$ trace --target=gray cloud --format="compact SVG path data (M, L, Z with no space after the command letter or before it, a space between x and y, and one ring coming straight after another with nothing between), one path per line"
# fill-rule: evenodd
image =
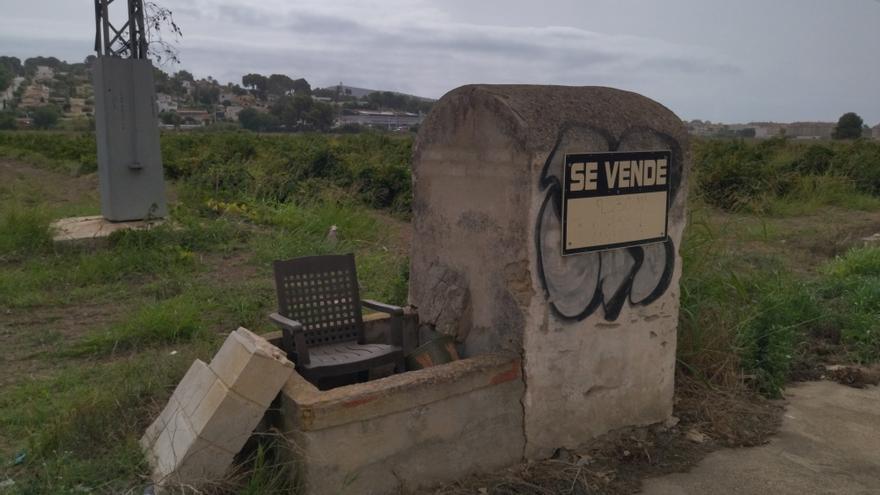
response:
M161 0L172 9L185 35L180 45L182 65L201 77L212 75L223 81L240 81L241 73L279 73L308 78L314 85L347 84L408 92L436 97L461 84L476 82L605 85L641 92L666 104L684 117L731 121L832 119L849 110L860 111L869 123L880 120L880 66L873 64L880 41L880 11L874 1L846 2L788 0L731 2L623 0L550 0L530 3L501 0L333 0L263 0L258 3L239 0ZM93 28L90 12L64 0L11 4L0 19L0 52L23 56L49 54L78 61L90 53Z

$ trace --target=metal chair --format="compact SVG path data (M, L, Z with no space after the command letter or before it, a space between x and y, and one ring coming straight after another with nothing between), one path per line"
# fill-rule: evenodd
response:
M404 371L404 359L402 345L402 308L369 300L360 300L354 254L305 257L273 263L279 311L270 315L270 319L282 329L282 344L301 375L321 389L323 379L356 374L362 375L377 367L394 363L397 372ZM362 312L363 306L392 316L390 344L366 344Z

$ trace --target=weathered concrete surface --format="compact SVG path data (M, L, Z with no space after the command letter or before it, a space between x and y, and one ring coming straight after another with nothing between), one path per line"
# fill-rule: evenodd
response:
M781 431L765 446L747 449L729 449L712 453L690 472L646 480L642 494L651 495L717 494L756 495L771 494L786 495L827 494L865 495L880 493L880 388L857 389L825 381L796 385L787 390L786 395L790 402L785 414Z
M153 470L152 478L160 486L185 485L195 487L221 479L263 416L270 403L293 372L293 364L285 358L281 350L244 328L239 328L229 336L209 365L197 359L178 385L161 414L147 429L140 443Z
M101 216L87 216L60 219L52 223L50 227L54 233L53 238L54 242L64 242L81 243L98 242L107 238L114 232L122 230L148 230L163 223L163 220L142 221L112 222Z
M440 99L423 125L414 150L414 231L411 257L410 300L422 322L434 325L438 331L456 336L466 355L507 350L524 355L526 457L547 457L558 447L575 448L593 437L619 427L659 422L671 415L681 263L678 251L685 223L685 193L689 155L686 129L671 111L641 95L607 88L587 87L480 85L460 87ZM561 187L564 157L568 153L669 150L670 207L667 243L565 257L561 257L560 220Z
M523 414L520 402L523 387L517 355L496 354L483 356L322 392L295 373L282 390L281 429L294 445L292 449L298 463L300 480L305 482L307 495L353 493L369 495L398 493L401 487L411 489L454 480L475 472L497 469L521 460L524 443L522 427Z

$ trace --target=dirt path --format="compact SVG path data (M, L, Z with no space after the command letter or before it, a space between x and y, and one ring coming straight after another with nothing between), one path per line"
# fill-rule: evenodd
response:
M880 494L880 387L857 389L826 381L793 385L785 392L789 402L780 431L767 445L748 449L725 449L710 454L691 471L645 480L642 493L648 495L732 494L745 495L771 494L784 495L829 494Z

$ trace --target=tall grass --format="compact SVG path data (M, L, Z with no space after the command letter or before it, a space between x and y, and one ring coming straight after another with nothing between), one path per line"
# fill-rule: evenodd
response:
M696 140L693 151L696 192L708 204L725 210L788 215L810 213L825 205L859 209L880 209L880 202L875 196L880 190L880 143L863 140L817 144L798 143L778 138L756 142L715 140Z
M26 209L13 205L0 212L0 261L46 252L52 249L52 235L49 228L50 218L47 213L38 208Z

